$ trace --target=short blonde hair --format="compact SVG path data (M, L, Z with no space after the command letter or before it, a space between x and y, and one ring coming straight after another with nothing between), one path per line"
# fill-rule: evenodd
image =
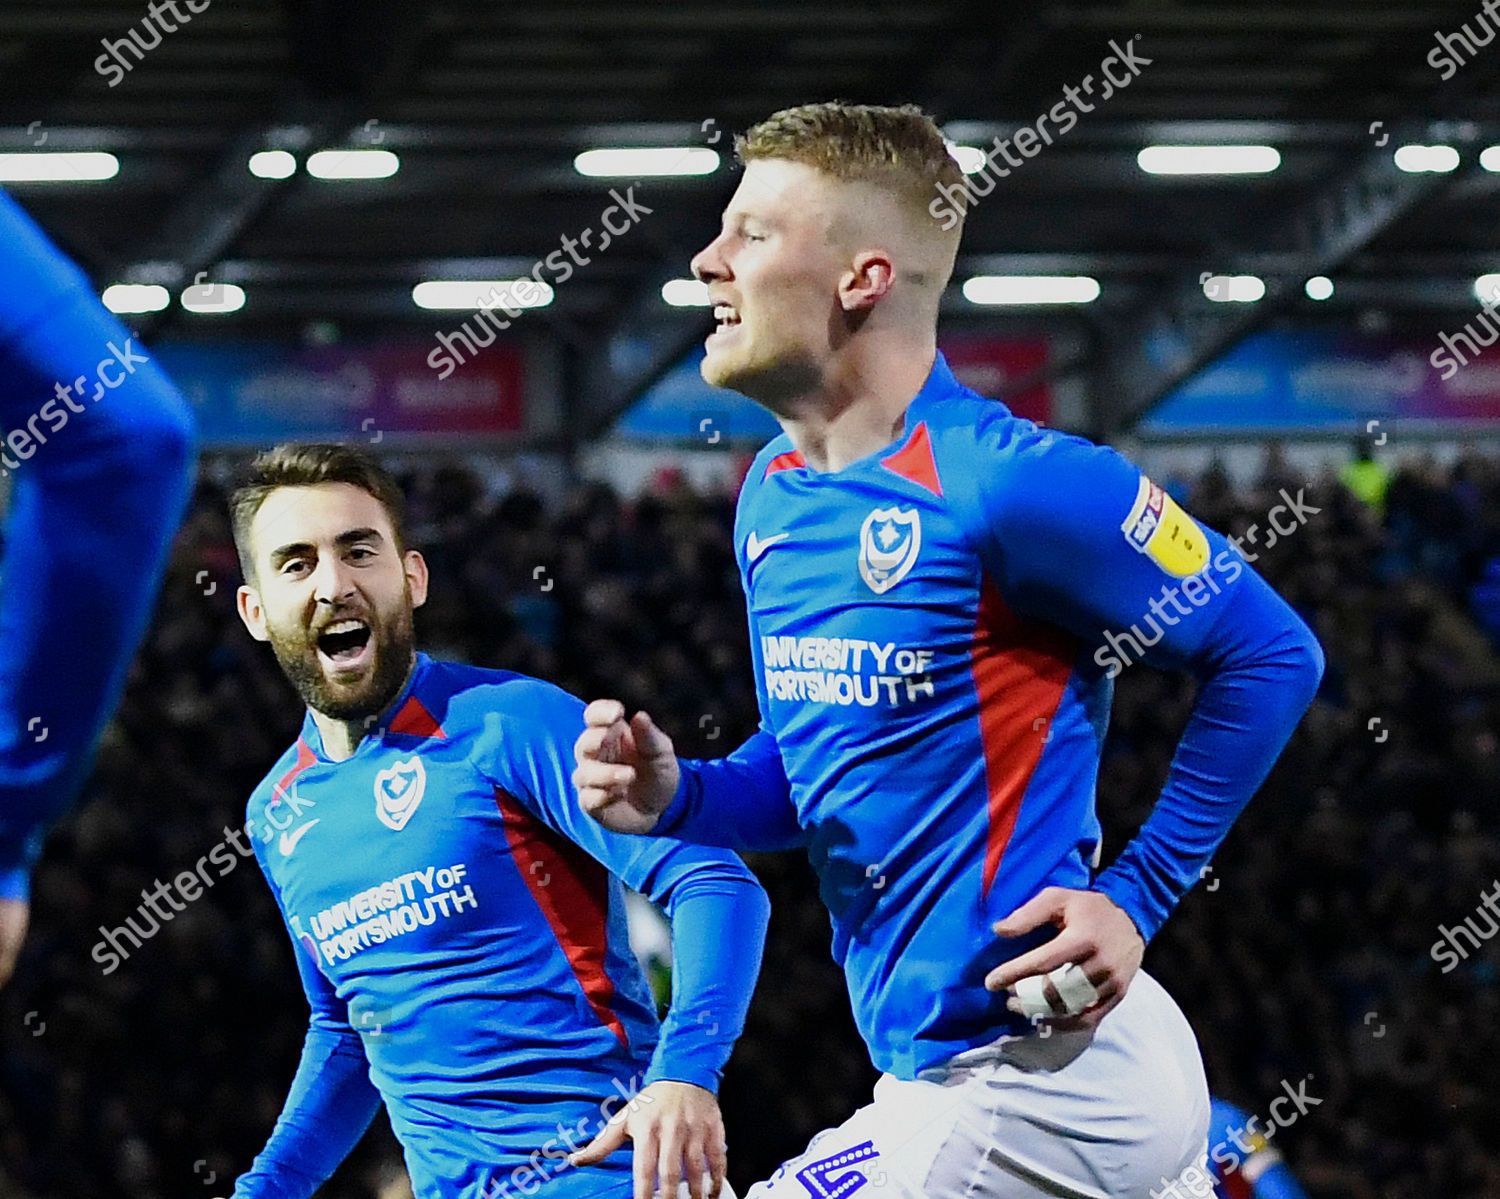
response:
M857 105L834 101L794 106L772 114L736 138L735 151L742 164L765 158L805 163L843 181L871 183L890 190L926 213L941 184L962 188L965 179L934 120L916 105L886 106Z

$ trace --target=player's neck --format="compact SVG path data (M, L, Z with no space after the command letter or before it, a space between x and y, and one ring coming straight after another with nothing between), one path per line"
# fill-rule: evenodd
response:
M330 717L314 709L311 713L320 735L324 756L334 762L341 762L351 757L373 722L365 718L349 721Z
M330 716L313 708L308 708L320 736L324 756L334 762L342 762L353 756L360 743L380 719L401 696L410 681L412 672L415 668L415 655L413 661L390 703L378 713L348 720Z
M780 415L780 423L807 464L816 471L837 471L889 445L900 433L907 408L926 380L937 352L934 341L922 346L903 344L888 351L838 363L817 392L807 395Z

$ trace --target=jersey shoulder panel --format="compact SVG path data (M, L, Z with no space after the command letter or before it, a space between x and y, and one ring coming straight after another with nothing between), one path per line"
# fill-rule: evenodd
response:
M283 752L250 794L247 804L247 818L253 820L269 804L278 800L294 782L297 775L314 760L314 756L300 735L297 740Z
M430 701L442 710L457 731L482 727L493 717L529 724L543 723L559 715L571 715L574 709L581 709L581 701L560 687L541 679L516 672L478 667L457 663L435 662L430 684L416 698Z
M933 434L934 455L945 482L953 479L953 495L962 522L978 532L990 531L1008 515L1055 503L1086 502L1105 482L1125 473L1133 478L1137 472L1113 449L1014 415L999 402L973 396L971 402L957 403L937 421Z
M477 771L496 785L523 795L535 790L542 766L556 757L565 761L571 771L573 742L583 728L583 701L555 684L524 674L451 663L436 663L431 680L416 697L431 704L433 717L449 740L459 740L466 757Z
M1040 425L1031 419L1017 416L1001 402L966 391L928 407L926 418L931 426L935 452L944 460L956 458L972 471L981 466L989 478L997 477L996 466L1047 467L1074 453L1101 448L1084 438Z
M1012 469L1015 459L1045 453L1054 438L1064 436L1013 414L1003 403L963 388L925 406L920 416L930 447L933 465L949 508L960 525L973 536L988 522L1001 476Z
M799 468L805 465L789 436L783 432L766 444L754 458L744 478L738 497L738 507L741 512L769 478L781 470Z

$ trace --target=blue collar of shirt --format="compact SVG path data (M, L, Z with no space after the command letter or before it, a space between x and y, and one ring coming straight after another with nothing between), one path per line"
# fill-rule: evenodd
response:
M908 413L920 404L940 399L965 390L950 368L943 353L939 350L936 354L933 365L925 381L908 409ZM909 432L911 422L908 418L907 423Z
M929 404L943 400L964 389L950 368L943 353L939 350L935 355L933 364L924 382L903 414L903 426L900 433L889 446L879 452L882 456L903 445L921 420L920 412Z

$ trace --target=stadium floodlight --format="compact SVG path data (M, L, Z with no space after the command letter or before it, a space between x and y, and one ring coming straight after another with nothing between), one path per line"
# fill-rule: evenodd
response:
M1319 275L1309 278L1305 284L1305 293L1311 300L1320 301L1330 299L1334 292L1334 284L1328 277Z
M721 163L717 151L703 147L625 147L592 149L579 153L574 160L574 168L580 175L598 178L700 176L713 173Z
M103 152L34 152L0 153L0 182L11 183L55 182L62 183L103 181L113 178L119 173L119 160L114 154Z
M244 289L232 283L205 283L190 286L184 289L179 298L180 305L187 311L203 315L232 313L244 308L246 297Z
M306 168L309 174L321 180L363 180L388 178L399 170L400 160L396 154L387 150L361 149L317 151L308 158Z
M156 312L165 309L170 301L170 294L166 287L154 284L130 284L118 283L106 287L101 297L103 303L111 311L118 314L138 314Z
M1404 144L1395 151L1394 161L1399 170L1409 173L1449 173L1460 165L1460 155L1454 147L1445 145Z
M1230 175L1263 174L1275 171L1281 165L1281 156L1277 148L1267 145L1151 145L1138 152L1137 159L1139 168L1146 173L1157 175Z
M988 160L985 151L978 147L955 143L950 141L945 143L950 153L965 175L976 174L984 168Z
M465 311L499 308L514 310L543 307L552 304L555 294L552 286L529 277L500 280L430 280L419 283L412 288L412 298L415 304L423 309Z
M1480 276L1475 280L1474 289L1476 296L1483 302L1494 301L1500 294L1500 273L1493 273Z
M1486 148L1480 155L1479 162L1483 169L1490 172L1500 172L1500 144Z
M668 281L662 285L661 294L663 301L672 307L707 307L710 303L707 284L697 279L677 278Z
M293 154L285 150L264 150L251 155L247 164L250 173L259 178L279 180L292 176L297 168L297 161Z
M1090 303L1099 297L1100 289L1098 281L1092 277L1077 275L975 275L962 284L962 294L970 303L989 306L1004 305L1034 305Z
M1215 302L1253 303L1262 299L1267 291L1264 282L1261 278L1251 275L1209 275L1201 279L1205 297Z

